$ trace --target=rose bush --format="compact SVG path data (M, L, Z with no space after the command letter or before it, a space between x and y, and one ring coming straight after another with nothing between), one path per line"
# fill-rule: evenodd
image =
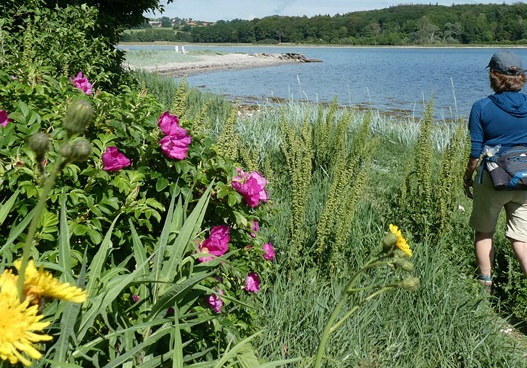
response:
M211 134L191 118L200 116L203 104L191 104L180 118L128 75L116 78L117 71L104 68L113 51L102 49L102 41L87 35L96 13L92 7L70 7L60 14L28 7L27 19L19 17L20 27L29 26L34 15L38 13L42 21L21 36L13 27L12 13L1 14L6 59L0 60L0 202L9 206L9 212L0 217L0 237L2 264L9 264L18 257L19 250L25 239L24 229L42 191L41 182L60 162L61 156L78 154L78 148L88 155L87 160L67 163L50 192L35 239L34 257L41 263L54 264L60 261L60 267L69 270L67 275L84 275L90 296L78 318L70 327L82 349L98 349L96 364L103 365L120 355L126 355L130 340L139 346L144 343L140 332L131 339L122 335L90 345L100 337L117 330L126 330L153 318L181 318L198 314L200 319L181 332L183 341L195 341L183 349L188 357L206 350L212 360L228 344L227 335L241 339L254 331L255 327L250 323L251 311L244 307L260 292L268 287L266 280L275 263L267 257L263 245L266 241L258 230L266 225L267 212L264 206L252 207L243 197L257 190L259 204L268 200L263 176L254 174L239 179L241 192L235 190L240 164L217 153L219 149ZM178 276L156 282L170 273L163 272L131 279L129 285L121 282L145 268L146 260L154 257L159 268L172 261L173 253L162 253L179 235L182 224L190 223L195 209L206 194L207 198L196 235L178 248L184 261L177 263ZM186 288L192 291L178 299L168 299L166 287L180 287L181 280L195 280ZM54 358L82 365L86 351L72 355L52 348ZM66 43L74 52L64 49L54 33L45 31L49 25L52 19L57 31L68 30ZM165 354L168 348L161 340L140 354ZM79 127L74 123L79 115L89 118L90 124ZM127 286L111 292L112 302L105 303L109 288L117 285ZM250 287L245 290L247 274L255 273ZM51 320L60 321L63 310L58 310ZM182 90L177 99L184 100L188 93ZM58 322L54 322L52 330L61 332ZM116 84L112 82L126 80L129 84ZM28 47L18 48L22 40ZM228 112L215 118L227 118ZM85 19L77 24L71 19ZM151 333L144 331L145 340Z
M260 289L260 279L257 273L252 272L247 275L245 282L245 289L246 291L255 293L259 291Z
M191 277L197 270L206 269L208 276L199 281L200 289L193 289L196 297L190 300L182 299L177 308L217 319L221 328L211 331L209 325L200 323L182 333L182 339L197 341L184 349L186 354L195 354L222 336L236 336L241 339L256 330L249 322L252 312L237 303L250 304L254 294L266 289L268 273L274 266L272 253L259 229L266 226L266 209L262 204L268 201L265 178L257 172L245 174L237 163L218 154L217 146L207 132L191 135L193 121L177 118L147 92L123 87L120 93L112 93L100 88L88 95L65 76L58 79L43 74L36 84L25 71L19 70L15 80L7 71L0 71L0 82L4 87L0 92L0 105L5 113L0 131L0 198L17 197L8 215L1 224L2 261L7 264L18 257L17 249L24 239L22 231L12 238L12 229L25 221L38 198L42 176L36 168L41 166L44 172L52 169L58 162L59 152L67 153L62 146L63 137L71 135L75 143L83 135L94 149L86 161L70 163L63 170L48 200L41 227L35 236L38 246L39 261L49 262L57 258L61 207L67 208L68 243L72 273L79 273L82 264L86 265L95 295L104 289L105 283L96 283L105 276L94 269L94 261L107 238L120 250L112 253L111 263L107 265L108 275L116 271L115 277L125 276L131 269L140 269L135 236L130 227L137 229L147 256L156 253L161 230L172 196L183 198L186 204L182 215L185 220L208 187L212 188L208 206L201 223L202 230L192 242L186 256L194 259L195 266L182 269ZM118 294L117 302L103 313L117 316L126 312L129 316L123 329L148 318L147 312L158 296L151 287L131 286ZM63 121L71 102L82 97L81 109L88 103L94 110L88 126L78 129ZM81 333L81 341L89 341L110 331L101 313L92 330ZM49 139L45 152L38 155L29 149L29 138L39 132ZM164 150L164 138L175 141L169 155ZM96 307L88 300L82 307L88 309ZM101 355L101 364L107 359Z
M182 160L186 158L187 152L192 139L191 138L185 129L179 126L179 120L177 116L173 115L168 111L166 111L158 118L158 125L165 136L160 140L161 150L168 158Z
M217 313L221 313L223 305L223 300L222 302L221 296L223 293L220 289L218 292L213 294L208 297L208 303L210 307L213 311Z
M205 257L198 258L200 262L206 262L215 259L209 255L213 255L219 257L223 256L228 250L228 244L230 240L229 233L229 226L223 225L213 227L210 231L210 236L200 243L199 248L200 252L205 254Z
M266 243L262 245L263 252L264 250L263 258L267 260L274 260L276 255L275 250L272 244L270 243Z

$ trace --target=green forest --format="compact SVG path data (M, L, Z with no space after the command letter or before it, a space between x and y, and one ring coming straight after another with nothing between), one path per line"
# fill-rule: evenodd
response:
M512 5L501 4L457 5L448 6L434 5L400 5L378 10L353 12L336 16L320 15L312 17L286 16L272 16L247 20L218 21L211 25L196 22L192 27L186 22L174 22L172 27L146 29L123 33L121 41L175 41L207 43L251 43L274 44L282 43L309 44L378 45L420 45L485 44L500 43L521 44L527 42L527 4L519 3Z

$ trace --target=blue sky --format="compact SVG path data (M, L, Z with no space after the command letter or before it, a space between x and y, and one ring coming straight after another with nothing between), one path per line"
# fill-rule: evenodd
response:
M516 0L500 0L494 1L476 0L461 1L453 0L419 1L382 0L268 0L174 0L171 4L165 5L165 13L145 14L145 16L158 18L164 16L170 17L191 18L196 20L211 21L224 20L261 18L273 15L296 16L306 16L343 14L356 11L380 9L401 4L436 4L449 6L453 4L476 4L480 3L511 4L520 2ZM163 4L167 4L165 0L161 0Z

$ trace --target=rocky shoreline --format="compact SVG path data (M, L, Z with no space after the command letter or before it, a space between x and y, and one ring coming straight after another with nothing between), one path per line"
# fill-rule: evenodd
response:
M207 55L200 55L198 61L178 62L161 64L144 67L140 67L130 64L126 65L131 69L136 70L140 69L174 77L183 77L199 73L219 70L242 69L280 65L286 63L297 63L320 62L322 60L306 58L304 55L297 53L263 53L237 54Z

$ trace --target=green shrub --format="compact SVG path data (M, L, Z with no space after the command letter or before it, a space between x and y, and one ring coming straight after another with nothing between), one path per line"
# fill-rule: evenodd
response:
M53 358L86 366L85 356L96 349L99 353L93 359L93 365L127 361L139 363L148 356L164 361L174 347L161 338L174 329L159 328L164 324L181 324L180 340L194 342L178 346L189 362L204 358L214 360L231 344L255 332L255 327L251 322L253 293L246 291L247 276L255 272L260 277L262 291L269 287L268 274L275 263L264 259L266 239L252 229L255 220L264 228L268 214L263 206L248 205L232 184L240 174L237 169L248 170L218 153L222 150L211 138L208 130L194 126L194 121L181 118L179 126L191 133L191 142L184 157L173 159L165 156L159 144L164 134L158 126L158 119L165 109L154 95L124 86L115 94L96 87L88 96L65 76L57 79L45 74L35 81L21 70L14 79L9 72L0 71L0 81L4 87L0 93L0 109L8 112L10 120L0 131L0 197L12 200L2 201L0 237L2 264L9 265L20 256L20 250L26 243L38 245L29 249L29 256L49 266L57 262L70 264L71 275L83 275L90 297L67 336L76 336L75 347L68 338L61 340L60 355ZM48 173L61 163L61 156L70 154L64 147L80 140L82 136L92 143L93 151L86 161L68 163L58 177L33 238L27 238L23 231L32 217ZM228 226L230 230L229 252L219 260L201 263L199 246L216 226ZM87 101L93 108L95 117L84 133L72 132L68 118L64 118L70 101ZM49 136L51 148L44 159L30 150L28 141L36 132ZM109 171L103 157L112 146L128 159L123 167ZM180 88L174 107L184 116L200 115L188 110L190 94ZM223 300L224 313L216 313L208 307L207 298L214 294ZM53 309L54 331L59 334L59 322L64 311ZM164 315L169 306L178 312L172 317ZM140 296L141 303L132 304L130 295ZM142 322L147 323L138 335L134 332Z
M13 0L8 0L6 4L2 6L3 11L0 15L0 33L2 41L0 45L0 69L13 76L20 77L22 73L30 80L37 82L40 78L51 77L58 79L65 77L73 77L80 71L90 78L91 82L98 88L115 88L122 83L130 83L131 79L123 71L121 65L124 55L122 51L116 49L109 39L97 33L98 29L99 14L97 8L84 5L72 5L59 10L45 8L43 0L31 0L23 3Z
M414 234L418 234L418 241L422 241L425 237L429 237L433 240L437 240L457 230L460 225L456 222L460 199L462 193L455 191L462 186L460 180L464 171L467 145L465 126L459 122L454 122L455 126L448 143L444 148L438 150L434 136L434 131L442 128L435 125L433 119L433 101L429 102L422 120L418 137L412 156L415 160L408 160L405 175L405 181L398 190L398 195L391 199L391 211L397 222L405 225Z
M279 42L278 40L274 39L263 39L258 41L257 40L256 44L278 44Z

